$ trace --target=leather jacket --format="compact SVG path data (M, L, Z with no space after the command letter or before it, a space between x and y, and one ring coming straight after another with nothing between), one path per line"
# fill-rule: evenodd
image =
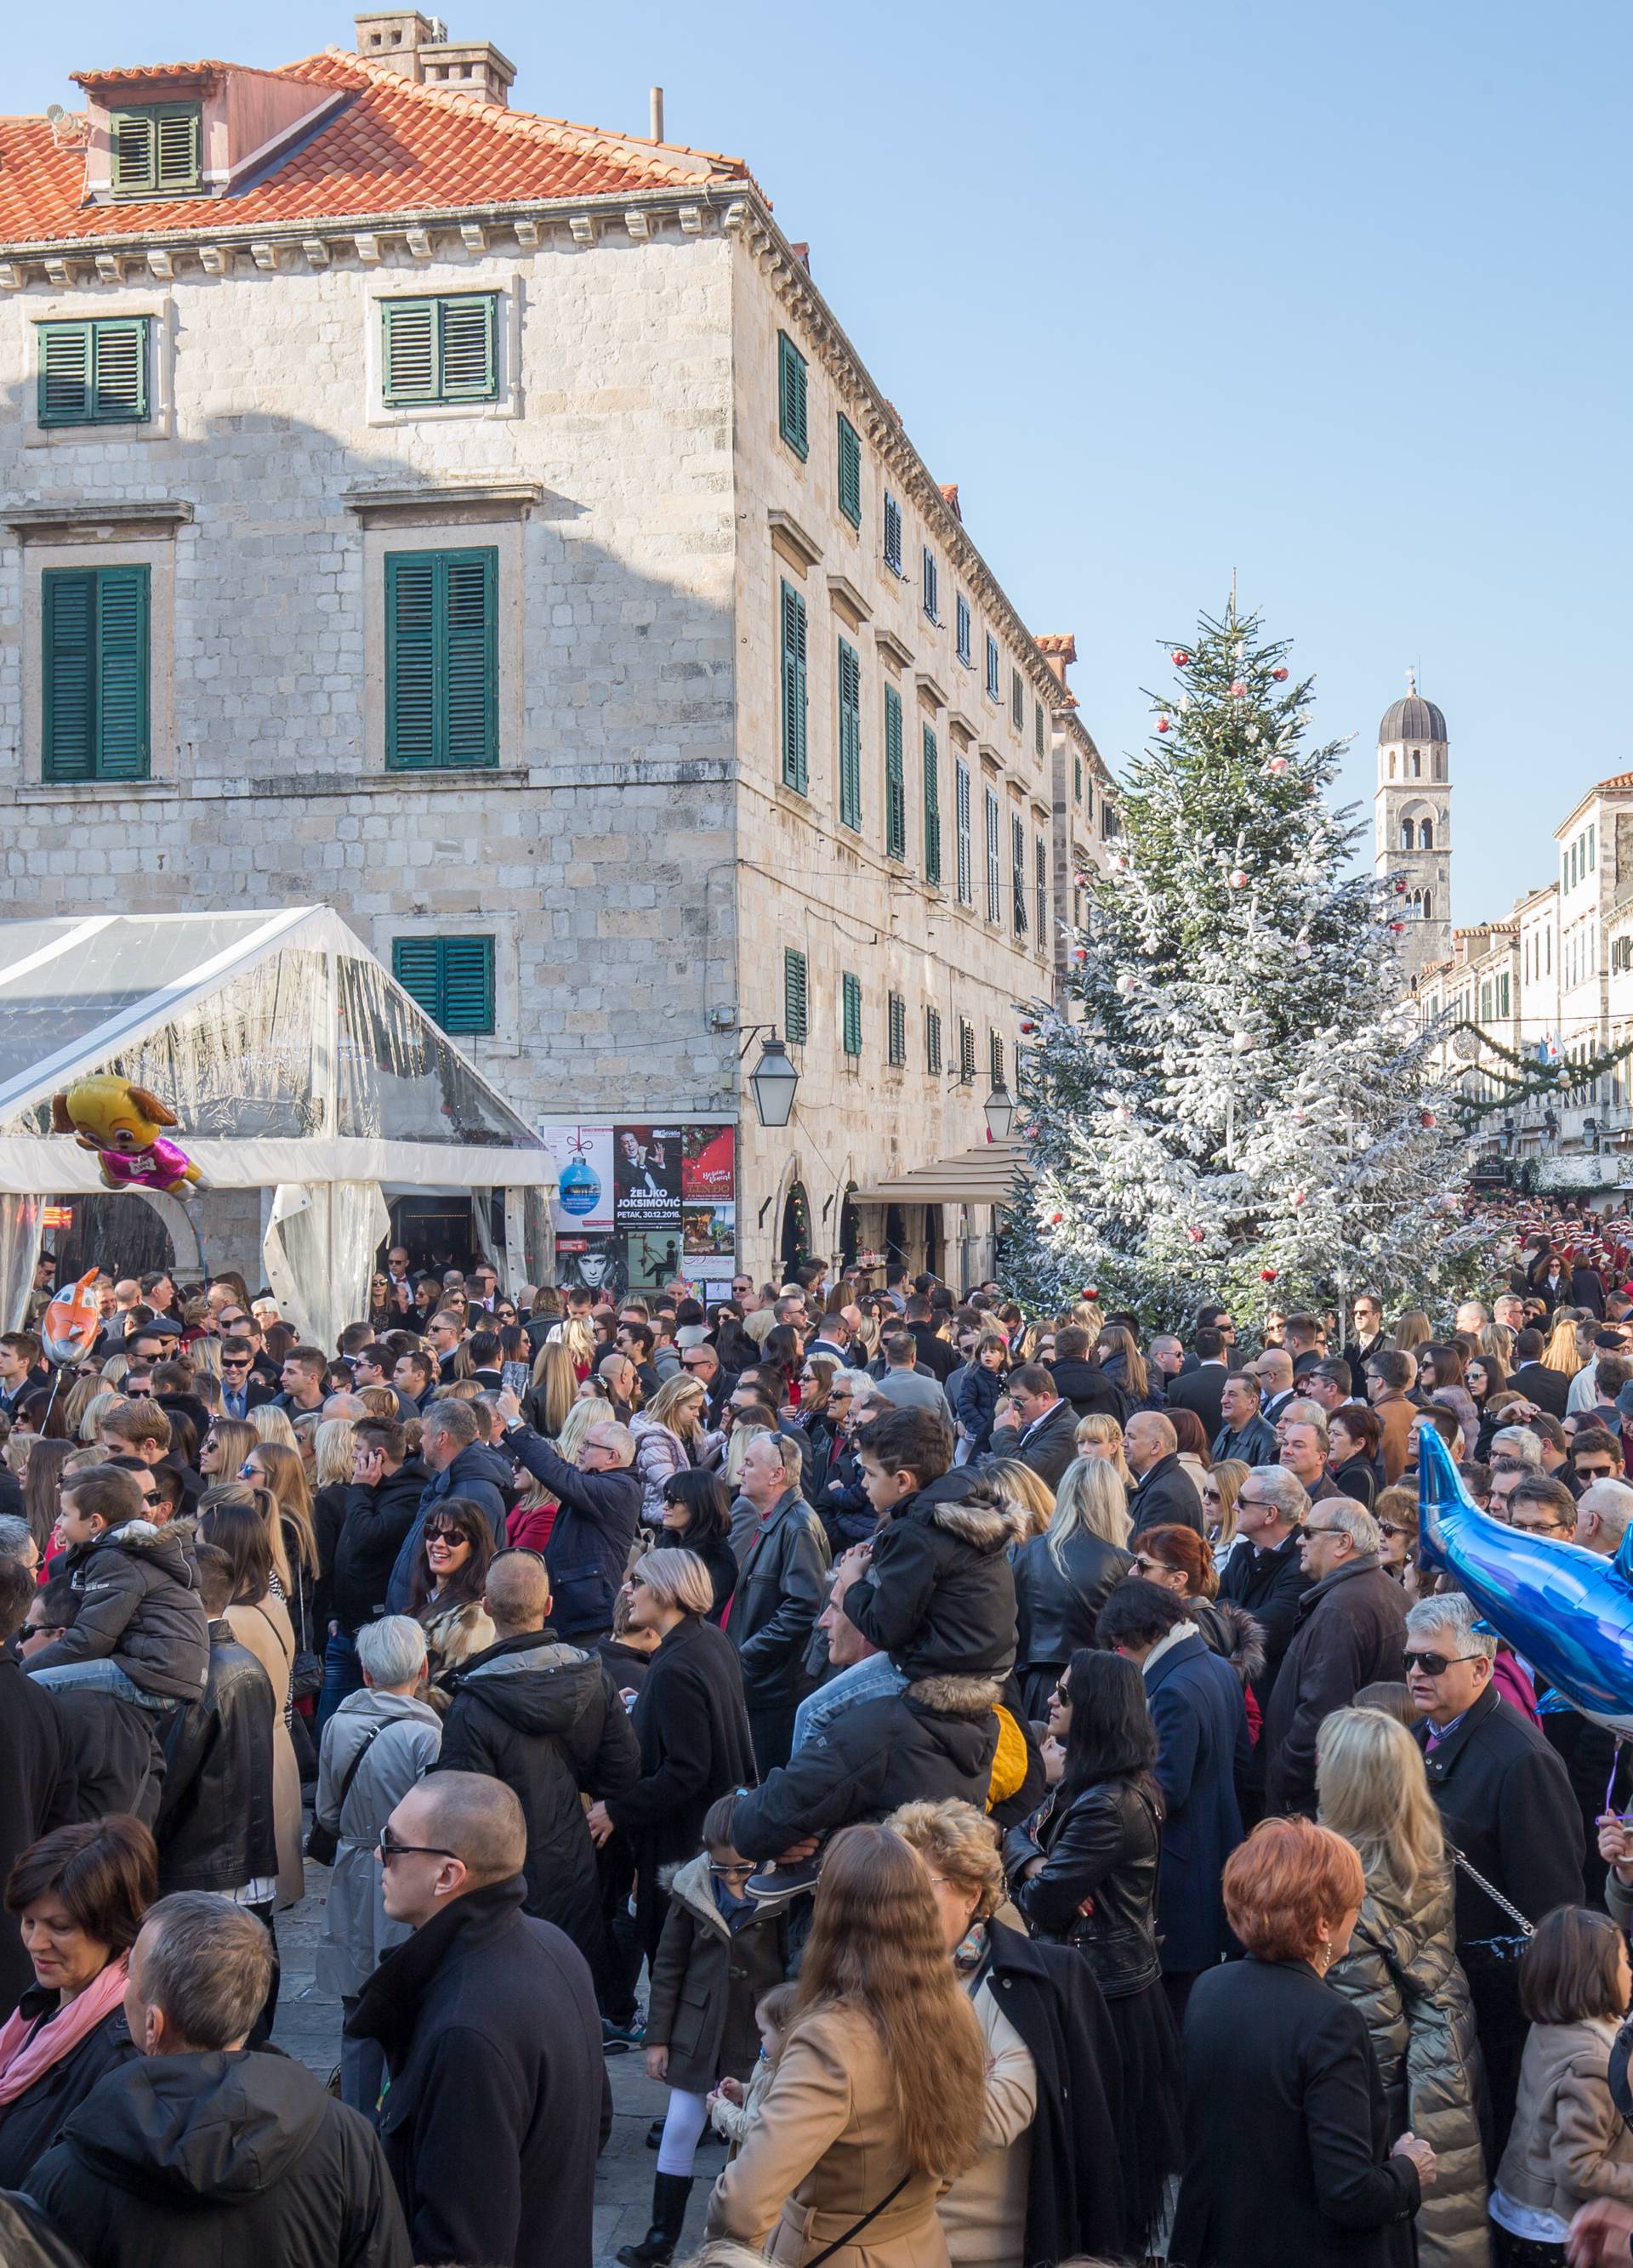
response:
M1094 1646L1096 1617L1112 1588L1133 1568L1132 1555L1090 1533L1081 1531L1068 1537L1060 1551L1065 1571L1056 1563L1046 1535L1034 1536L1018 1546L1013 1556L1018 1633L1016 1659L1023 1669L1063 1668L1075 1650Z
M1108 2000L1131 1995L1157 1982L1161 1971L1155 1924L1155 1902L1162 1840L1160 1797L1153 1786L1113 1779L1093 1784L1038 1825L1036 1839L1046 1857L1042 1869L1015 1889L1015 1902L1039 1937L1074 1945L1084 1956Z
M234 1640L224 1619L210 1624L209 1675L204 1697L174 1712L165 1727L166 1776L154 1833L159 1846L160 1895L186 1889L230 1893L255 1879L276 1875L278 1871L272 1780L276 1702L271 1684L257 1657Z

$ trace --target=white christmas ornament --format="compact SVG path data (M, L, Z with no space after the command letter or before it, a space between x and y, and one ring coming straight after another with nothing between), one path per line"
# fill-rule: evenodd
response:
M1246 873L1239 868L1231 872L1229 877L1230 886L1236 890L1246 887L1249 878Z
M1126 998L1132 995L1138 988L1138 979L1131 973L1124 973L1116 979L1116 989L1119 994Z
M1289 768L1289 760L1283 755L1275 755L1269 760L1267 770L1271 775L1278 777L1285 775Z
M1231 1036L1230 1045L1232 1052L1238 1055L1245 1055L1252 1050L1253 1043L1251 1035L1244 1030L1237 1030Z
M1246 729L1245 737L1250 745L1255 745L1260 738L1260 728L1256 725L1251 725Z

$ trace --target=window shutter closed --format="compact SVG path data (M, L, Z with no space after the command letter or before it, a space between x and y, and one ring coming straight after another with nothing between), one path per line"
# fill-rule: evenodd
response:
M494 1027L494 976L493 939L490 936L433 937L396 939L393 942L393 975L416 1001L449 1035L480 1035L491 1034Z
M44 777L49 780L146 778L149 767L148 568L142 564L96 570L50 571L44 580Z
M161 192L196 188L200 176L200 112L194 108L159 112L156 121L157 186Z
M889 995L888 1010L888 1060L892 1067L904 1067L906 1061L906 1004L904 997L893 992Z
M491 400L497 395L496 295L478 294L385 301L382 305L383 396L388 407Z
M440 1022L441 1004L440 940L433 937L394 939L393 946L393 975L423 1010Z
M98 576L100 711L99 777L108 779L142 779L148 775L148 571L145 566L127 566L101 571Z
M861 828L861 672L858 654L846 639L839 639L840 823L857 830Z
M435 398L436 367L434 303L428 300L385 301L383 307L384 394L388 404L429 401Z
M845 972L842 982L843 1051L849 1057L859 1057L862 1050L861 1023L861 990L859 977L853 974Z
M112 319L40 326L39 342L38 417L41 425L140 421L147 416L147 318Z
M942 838L939 804L939 756L936 733L927 725L922 729L922 749L925 844L925 879L929 884L939 885L941 879L941 856Z
M94 571L48 573L44 585L44 777L49 780L90 779L96 775L96 600Z
M841 413L838 418L838 500L840 512L854 526L860 527L861 514L861 462L860 437L847 418Z
M495 681L495 591L497 553L484 551L449 556L443 563L446 578L446 732L444 762L450 765L481 766L497 762Z
M802 952L787 947L784 953L785 1000L785 1036L791 1044L803 1044L808 1037L808 976L806 955Z
M136 421L146 416L146 342L148 326L145 317L129 320L96 321L92 327L92 379L91 416L98 422Z
M782 777L785 784L803 795L808 786L807 734L808 686L807 680L807 614L803 598L785 580L781 585L783 707Z
M491 766L497 762L497 550L388 555L387 762L393 770Z
M780 430L783 438L802 460L808 453L807 410L807 363L787 335L779 332L779 353Z
M155 188L157 179L156 153L156 120L151 112L116 114L111 122L112 179L115 189L133 192Z
M38 417L41 423L82 422L87 418L91 402L92 324L66 323L41 326L39 342Z
M943 1069L942 1020L939 1012L932 1007L926 1007L926 1068L930 1074L939 1075Z
M885 687L886 850L888 858L905 858L905 808L902 707L899 695L892 686Z
M495 301L491 295L444 298L437 303L440 331L442 399L451 401L491 398L495 389L494 341Z

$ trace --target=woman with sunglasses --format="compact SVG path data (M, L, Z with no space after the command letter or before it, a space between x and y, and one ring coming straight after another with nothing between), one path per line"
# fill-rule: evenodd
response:
M1192 1529L1176 1524L1149 1527L1134 1538L1132 1575L1171 1591L1186 1602L1187 1613L1214 1653L1230 1664L1245 1686L1262 1674L1265 1664L1264 1632L1253 1616L1230 1602L1217 1602L1218 1576L1208 1546Z
M706 1388L687 1372L680 1371L661 1386L647 1407L634 1413L629 1424L636 1445L635 1469L642 1487L640 1525L655 1531L662 1523L664 1487L669 1479L700 1461L706 1430Z
M315 1588L321 1569L314 1520L312 1494L299 1448L262 1440L245 1462L240 1477L270 1492L277 1508L270 1535L275 1585L290 1605L300 1652L322 1651L316 1639Z
M1419 1576L1417 1559L1419 1521L1416 1488L1401 1484L1381 1491L1373 1509L1381 1536L1380 1569L1402 1585L1408 1601L1415 1601L1426 1591L1432 1579Z
M706 1617L718 1623L735 1589L739 1566L730 1543L730 1495L724 1479L718 1471L697 1468L675 1474L663 1486L661 1548L683 1550L697 1555L710 1576L713 1597Z
M245 1466L250 1462L260 1445L259 1438L251 1424L220 1416L212 1421L200 1443L198 1471L209 1484L220 1485L242 1476Z
M1236 1499L1250 1467L1241 1459L1223 1459L1210 1466L1201 1483L1204 1523L1213 1553L1216 1573L1221 1573L1238 1548L1246 1543L1237 1530Z
M449 1677L473 1655L495 1644L496 1633L483 1602L486 1572L493 1555L493 1539L486 1513L468 1499L449 1496L439 1500L426 1519L410 1594L410 1609L425 1629L431 1683L446 1693Z

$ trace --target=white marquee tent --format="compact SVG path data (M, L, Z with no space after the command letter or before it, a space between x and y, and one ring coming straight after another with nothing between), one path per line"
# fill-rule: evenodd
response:
M153 1092L177 1114L173 1137L203 1170L207 1188L185 1202L209 1265L211 1193L268 1190L263 1249L268 1277L284 1313L314 1343L331 1348L344 1323L365 1315L374 1251L388 1228L384 1189L464 1191L485 1226L492 1191L505 1191L505 1269L512 1282L543 1279L550 1265L548 1198L557 1185L552 1155L329 907L0 921L0 1315L13 1328L32 1285L47 1196L102 1189L97 1156L51 1130L51 1096L93 1072L111 1071ZM178 1199L149 1198L164 1212Z

